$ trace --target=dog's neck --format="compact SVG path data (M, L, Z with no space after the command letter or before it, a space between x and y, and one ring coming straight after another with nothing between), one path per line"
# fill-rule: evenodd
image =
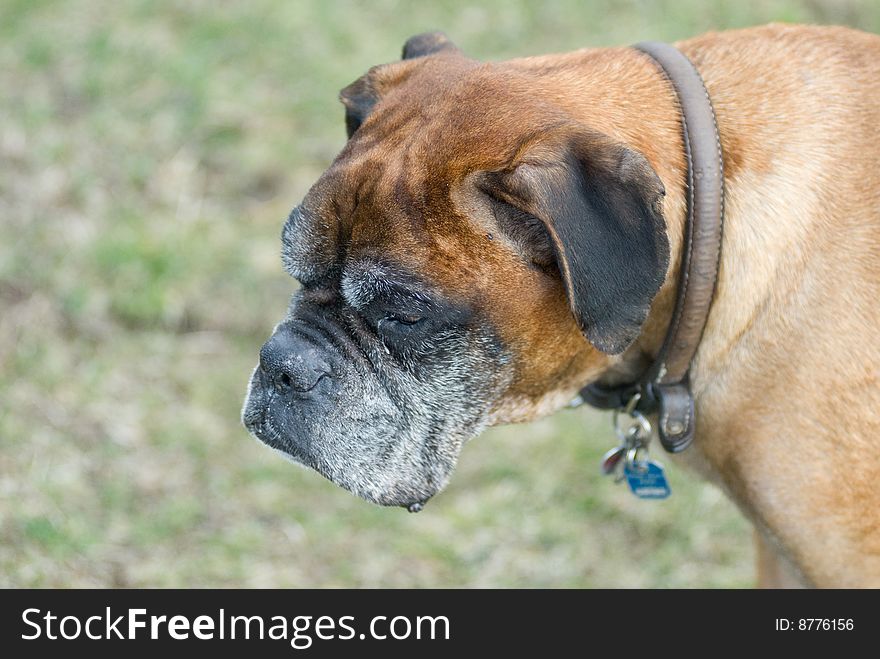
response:
M679 47L694 61L707 86L715 108L724 157L726 207L725 228L716 296L691 371L691 384L697 407L699 455L708 453L709 462L716 462L707 432L717 436L739 412L739 398L728 393L748 386L752 364L739 362L740 345L762 345L765 329L755 322L772 305L784 304L786 294L793 295L809 264L801 252L782 248L810 230L810 218L803 218L803 226L767 225L763 206L799 207L796 187L776 189L758 184L766 166L766 147L781 139L749 122L750 107L724 95L726 79L685 43ZM670 247L670 265L664 283L653 302L639 339L623 354L611 360L600 381L611 385L636 381L657 356L666 337L678 294L681 258L685 244L687 209L686 164L678 104L670 85L647 57L631 49L581 53L592 89L608 90L601 97L579 102L585 120L644 153L667 189L663 207ZM790 291L777 290L773 273L786 272ZM633 103L632 98L652 98L652 102L644 105ZM761 268L753 267L755 253L761 255ZM739 131L740 126L750 126L750 131ZM620 76L630 78L620 85Z
M576 89L559 102L576 118L640 151L648 160L663 182L666 192L663 204L663 215L667 224L670 252L670 265L665 281L653 303L639 339L620 357L611 358L601 381L609 384L631 382L638 378L660 350L672 316L678 290L679 268L684 241L687 206L686 188L687 164L682 136L678 102L674 91L657 66L648 56L630 48L579 51L561 56L572 67L576 67L582 76L584 86L583 91ZM546 66L543 56L522 61L523 65L540 70ZM571 86L570 81L553 81L551 74L542 84ZM651 99L651 103L636 103L633 99ZM570 72L569 66L561 66L558 70Z
M655 298L638 340L623 354L607 359L602 373L584 372L581 385L597 379L609 385L635 381L659 353L668 329L676 302L687 214L686 161L678 101L672 87L649 57L631 48L579 50L570 54L522 59L514 64L537 74L536 84L577 119L642 152L664 183L663 215L667 225L671 262L663 285ZM713 423L712 418L736 411L723 409L725 384L738 376L735 345L754 336L753 318L772 293L773 282L766 272L750 270L751 254L758 249L773 269L804 269L792 253L777 248L786 240L779 232L788 229L756 226L763 216L754 207L784 200L768 199L765 187L756 184L755 177L768 168L767 145L777 144L781 138L750 120L751 114L767 112L728 95L726 73L702 58L700 48L687 42L676 45L692 60L706 83L715 108L724 157L726 209L725 228L717 292L691 372L691 382L698 408L698 427ZM710 385L718 394L709 406L701 398ZM582 87L572 83L572 70L577 70ZM571 90L563 96L552 93L561 89Z
M664 184L666 191L663 208L670 245L670 265L665 281L653 303L639 339L621 356L612 360L600 381L610 385L633 382L639 379L660 351L669 329L679 290L682 251L686 249L687 195L687 162L682 135L679 102L672 87L655 63L643 54L633 49L573 52L593 88L608 90L600 96L585 94L572 100L569 109L597 128L645 154ZM731 323L730 310L726 310L726 323L714 323L699 352L692 375L694 392L699 393L713 376L712 369L721 366L716 360L705 360L705 354L729 354L731 343L738 339L737 334L725 331L740 326L740 322ZM721 122L721 138L726 159L737 158L735 137L730 127ZM632 98L650 98L652 103L632 103Z

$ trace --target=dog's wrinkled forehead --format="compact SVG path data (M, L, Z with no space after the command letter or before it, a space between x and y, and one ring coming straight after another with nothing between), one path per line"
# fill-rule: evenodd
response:
M291 212L282 233L282 259L286 271L304 285L328 283L338 287L345 301L355 309L362 309L381 297L383 301L399 302L404 299L429 304L435 291L414 273L416 269L400 263L400 259L384 252L375 241L368 241L370 249L358 249L358 241L352 241L352 222L338 216L336 210L329 214L326 209L322 212L303 203ZM388 236L388 229L384 226L379 232ZM373 221L374 228L381 223Z
M395 269L388 264L387 253L391 247L412 242L412 232L407 230L409 205L401 201L393 207L375 189L377 172L353 172L350 167L340 176L337 166L328 171L311 190L301 204L290 213L282 232L282 261L287 272L305 285L333 280L351 294L353 299L364 300L366 294L361 288L361 279L374 287L385 277L394 278ZM358 176L369 176L374 179L367 185L358 180Z

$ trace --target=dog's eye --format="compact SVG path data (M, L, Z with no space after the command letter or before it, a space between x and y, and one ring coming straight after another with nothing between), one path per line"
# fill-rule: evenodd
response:
M383 334L391 332L404 332L417 325L424 320L424 317L410 314L391 314L380 319L377 325L379 332Z
M382 319L382 323L389 323L392 325L407 326L411 326L416 324L423 320L424 318L416 315L398 314L393 314Z

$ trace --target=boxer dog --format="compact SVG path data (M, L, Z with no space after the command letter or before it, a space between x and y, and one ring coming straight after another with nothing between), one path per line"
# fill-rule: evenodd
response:
M657 352L672 314L684 237L686 164L676 94L652 58L632 48L593 49L493 63L470 60L440 33L415 36L406 43L402 61L375 67L340 93L350 140L283 225L284 269L301 283L285 317L261 350L242 415L245 426L263 442L370 502L417 509L447 484L463 443L491 425L537 419L564 407L586 383L632 381ZM880 37L850 29L772 25L706 35L675 44L697 67L714 105L723 149L726 193L723 247L715 298L691 373L697 416L696 439L681 458L724 489L757 527L760 584L880 587Z

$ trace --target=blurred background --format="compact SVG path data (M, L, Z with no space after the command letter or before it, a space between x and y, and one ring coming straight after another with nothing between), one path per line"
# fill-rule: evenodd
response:
M0 586L249 586L748 587L754 584L750 527L719 491L671 465L672 498L645 503L597 473L600 455L614 443L608 417L584 410L567 411L535 424L494 429L467 445L450 487L417 515L364 503L312 473L291 465L250 438L239 423L239 410L258 349L282 315L295 284L281 270L278 239L284 218L344 143L343 114L337 91L375 64L396 59L407 36L442 28L472 57L494 59L651 39L676 40L706 31L774 21L838 23L880 32L878 0L495 1L483 2L182 1L178 2L0 0Z

